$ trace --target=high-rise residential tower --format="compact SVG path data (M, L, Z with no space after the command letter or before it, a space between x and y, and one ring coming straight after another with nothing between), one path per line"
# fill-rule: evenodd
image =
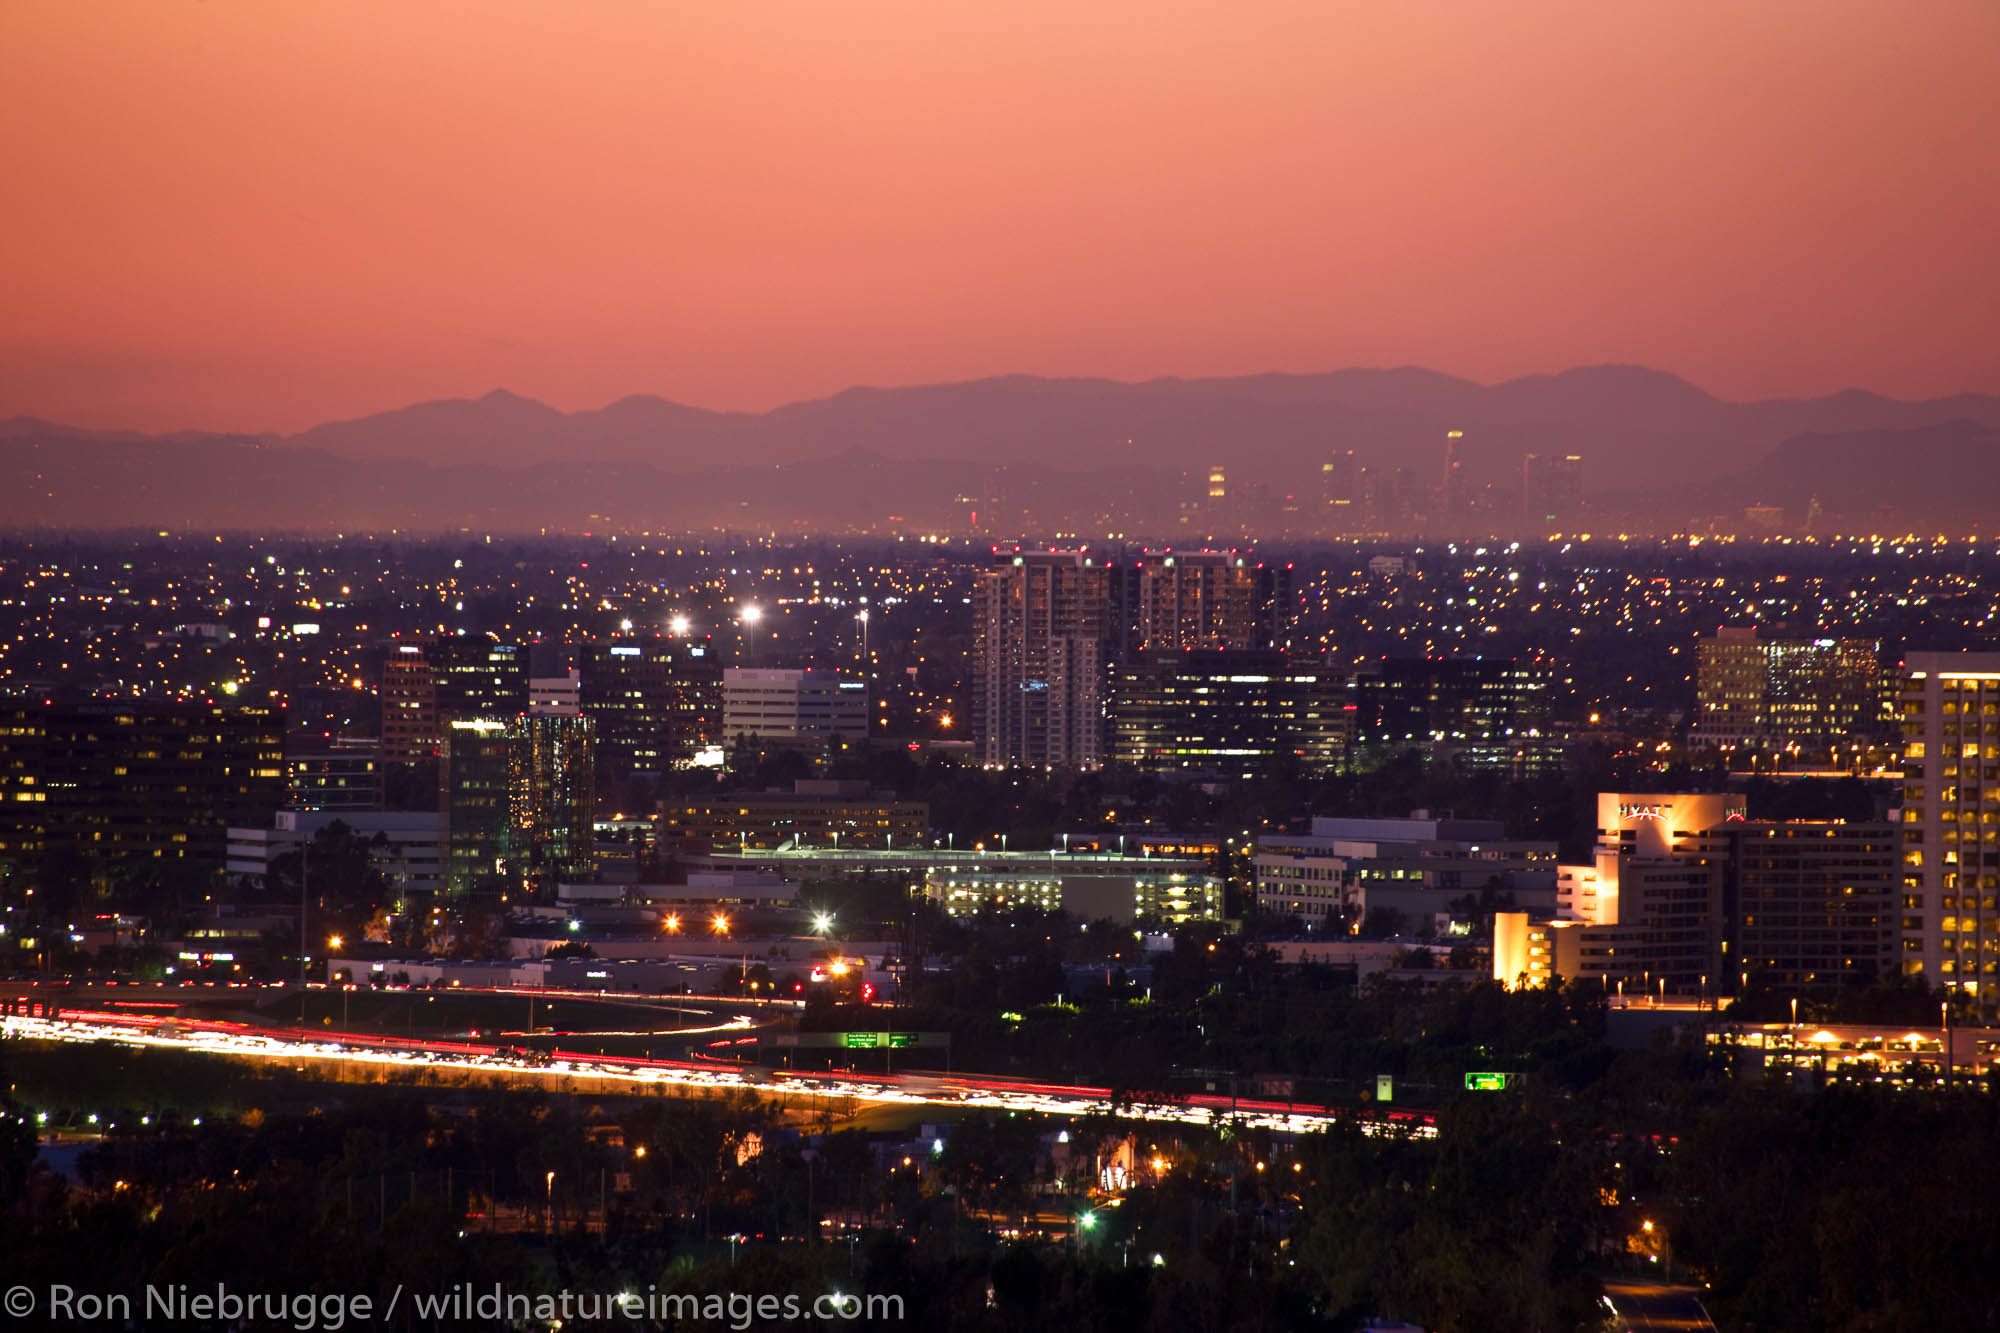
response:
M1289 567L1274 567L1238 552L1170 552L1148 553L1138 562L1138 589L1132 648L1143 651L1194 649L1266 649L1284 646L1289 621L1290 599Z
M974 598L977 627L972 695L978 757L986 764L1099 765L1104 751L1104 691L1109 647L1115 636L1114 593L1116 572L1089 551L1017 551L995 552L993 565L980 576Z
M2000 653L1909 653L1903 665L1898 702L1902 721L1905 780L1900 818L1902 830L1901 970L1905 976L1984 999L2000 984L2000 692Z

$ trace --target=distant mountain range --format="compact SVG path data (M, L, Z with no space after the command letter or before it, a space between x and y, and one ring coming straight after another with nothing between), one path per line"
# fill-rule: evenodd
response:
M1430 484L1440 475L1446 431L1464 431L1460 452L1474 485L1512 486L1524 452L1581 454L1587 494L1618 508L1737 509L1757 501L1802 509L1816 495L1827 513L1908 512L1913 522L1979 521L2000 497L2000 396L1970 395L1908 403L1853 389L1823 398L1727 403L1668 373L1602 365L1486 386L1417 368L1135 383L1021 376L895 389L860 388L759 414L711 412L641 395L573 414L500 390L475 400L447 399L313 428L289 437L85 431L22 417L0 423L0 526L25 527L631 529L881 527L896 515L917 526L957 521L983 506L982 525L999 530L1122 521L1168 536L1211 464L1226 468L1233 493L1277 511L1283 496L1317 497L1321 465L1335 450L1354 449L1363 466Z

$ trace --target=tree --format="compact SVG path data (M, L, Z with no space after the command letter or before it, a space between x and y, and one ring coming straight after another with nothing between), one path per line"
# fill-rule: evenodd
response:
M1435 968L1436 964L1435 954L1428 948L1422 946L1399 951L1392 960L1395 966L1411 970L1430 970Z
M1449 901L1448 908L1456 919L1469 923L1473 934L1490 939L1497 911L1513 909L1516 900L1514 892L1500 876L1493 876L1476 892Z
M1362 919L1359 934L1362 938L1377 939L1394 938L1402 934L1407 924L1407 915L1398 909L1381 906L1368 908Z
M39 1134L27 1115L12 1099L8 1092L10 1085L4 1061L4 1049L0 1049L0 1212L11 1206L24 1192L39 1149Z
M286 852L273 861L266 878L267 891L279 902L296 901L303 882L313 901L312 924L318 934L357 938L377 912L392 904L396 893L379 866L389 857L391 844L383 832L365 838L337 819L315 832L305 847Z

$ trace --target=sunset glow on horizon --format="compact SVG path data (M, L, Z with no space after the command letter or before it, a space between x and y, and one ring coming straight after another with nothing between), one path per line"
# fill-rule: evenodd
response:
M760 410L859 384L911 384L1018 372L1136 379L1415 364L1484 381L1599 362L1646 363L1734 399L1867 387L1904 398L2000 389L1990 238L1999 230L2000 10L1988 3L1334 4L594 4L16 3L0 19L0 169L10 183L0 284L0 411L98 427L278 430L501 386L571 410L645 392L705 407Z

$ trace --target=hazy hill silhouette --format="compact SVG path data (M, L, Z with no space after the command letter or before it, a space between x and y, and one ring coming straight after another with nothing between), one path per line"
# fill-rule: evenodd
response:
M722 463L793 463L861 447L894 459L1014 460L1027 463L1141 459L1171 469L1194 469L1227 459L1258 473L1305 475L1333 449L1355 448L1370 466L1428 468L1441 460L1445 431L1464 430L1463 452L1477 475L1512 473L1522 452L1582 452L1600 485L1616 473L1640 484L1721 473L1799 433L1915 428L1962 419L2000 426L2000 397L1971 395L1927 402L1903 402L1856 390L1816 399L1727 403L1668 373L1631 366L1597 366L1485 385L1417 368L1142 382L1014 376L903 388L858 388L757 414L712 412L641 394L599 409L566 414L501 390L477 399L442 400L314 428L286 442L355 457L521 466L541 462L634 461L681 469Z
M1870 430L1840 433L1806 433L1793 438L1710 492L1752 497L1802 517L1815 498L1829 520L1844 520L1849 532L1855 523L1925 520L1932 527L1942 525L1949 534L1993 529L2000 514L2000 429L1961 420L1907 431Z
M1447 430L1464 431L1462 453L1474 484L1512 487L1524 452L1582 454L1588 493L1679 496L1698 506L1740 507L1743 485L1786 505L1797 476L1843 474L1862 458L1901 458L1901 475L1922 478L1935 451L1944 477L1991 453L2000 397L1981 394L1911 403L1853 390L1821 398L1727 403L1670 374L1632 366L1597 366L1485 385L1417 368L1130 383L1017 376L904 388L860 388L762 413L718 413L641 395L573 414L500 390L477 399L443 399L277 437L82 431L28 418L0 422L0 524L23 526L553 527L877 524L893 513L932 523L981 505L1007 523L1075 517L1079 494L1119 512L1169 521L1195 474L1224 463L1234 494L1317 497L1320 465L1334 450L1351 449L1372 470L1409 469L1419 487L1436 480ZM1874 503L1928 506L1931 488L1897 479ZM1896 432L1917 432L1900 445L1882 443ZM1974 476L1951 504L1984 485Z

